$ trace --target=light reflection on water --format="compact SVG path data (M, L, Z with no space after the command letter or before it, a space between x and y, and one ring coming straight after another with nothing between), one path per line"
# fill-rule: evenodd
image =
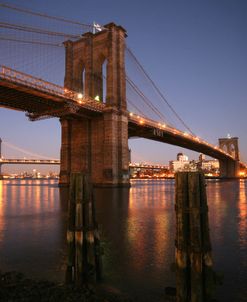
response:
M136 301L162 301L165 286L172 286L175 282L175 277L170 268L174 258L175 217L174 208L174 180L148 180L142 181L134 180L130 189L95 189L97 218L102 230L102 243L105 253L103 259L105 282L128 292L136 297ZM0 270L18 270L34 277L45 278L62 281L64 276L66 247L65 243L67 198L67 190L59 191L56 180L5 180L0 182ZM221 302L235 301L242 302L246 301L247 293L247 180L238 181L207 181L207 188L211 237L216 271L224 273L224 285L218 289L218 297Z
M61 275L61 267L63 266L65 247L64 235L65 229L65 215L62 211L61 205L59 201L59 192L56 181L51 180L47 181L43 180L4 180L0 182L0 266L2 271L13 270L18 270L29 274L35 277L45 278L48 274L51 279L57 279L56 275Z

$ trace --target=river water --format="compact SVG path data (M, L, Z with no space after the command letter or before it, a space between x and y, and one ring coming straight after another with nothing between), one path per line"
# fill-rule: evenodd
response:
M129 294L137 301L148 302L164 301L164 290L166 286L175 286L175 275L171 268L174 258L175 223L174 200L175 196L174 180L134 180L130 189L95 189L97 218L101 230L102 244L104 251L103 261L104 271L104 281L107 285ZM5 271L15 270L20 271L33 278L45 278L62 282L64 277L66 257L66 244L65 240L66 228L67 194L66 189L59 189L56 180L1 180L0 185L0 270ZM223 285L217 288L217 297L220 302L247 302L247 180L220 181L214 180L207 180L207 191L209 210L210 233L213 250L214 270L224 276Z

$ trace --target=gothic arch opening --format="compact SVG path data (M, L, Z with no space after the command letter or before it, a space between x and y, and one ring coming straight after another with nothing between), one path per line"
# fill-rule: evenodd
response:
M98 58L94 63L94 87L93 98L97 101L101 102L106 103L107 95L107 80L108 76L107 69L108 61L106 57L102 54L100 54L99 56L98 54Z
M235 159L236 155L236 149L234 144L231 144L229 150L230 148L230 153Z
M75 63L75 75L73 79L73 85L72 89L76 92L84 94L85 92L85 66L84 62L80 60Z
M228 149L226 144L223 144L221 147L222 150L226 152L228 152Z

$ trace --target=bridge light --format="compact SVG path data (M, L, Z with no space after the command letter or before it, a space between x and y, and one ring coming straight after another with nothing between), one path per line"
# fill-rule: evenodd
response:
M131 116L133 116L133 113L131 112L128 114Z
M183 134L184 136L188 136L190 135L186 132L184 132Z
M82 99L83 97L82 93L78 93L77 97L78 99Z
M162 127L165 128L166 128L166 124L163 124Z
M142 120L139 121L140 124L144 124L144 121Z
M99 95L96 95L94 99L94 100L99 101L100 101L100 99Z

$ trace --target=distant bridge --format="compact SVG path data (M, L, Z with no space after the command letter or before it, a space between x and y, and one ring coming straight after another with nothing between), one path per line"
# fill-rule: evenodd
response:
M54 160L32 159L10 159L0 158L0 165L7 164L25 164L32 165L36 164L41 165L60 165L60 160Z

